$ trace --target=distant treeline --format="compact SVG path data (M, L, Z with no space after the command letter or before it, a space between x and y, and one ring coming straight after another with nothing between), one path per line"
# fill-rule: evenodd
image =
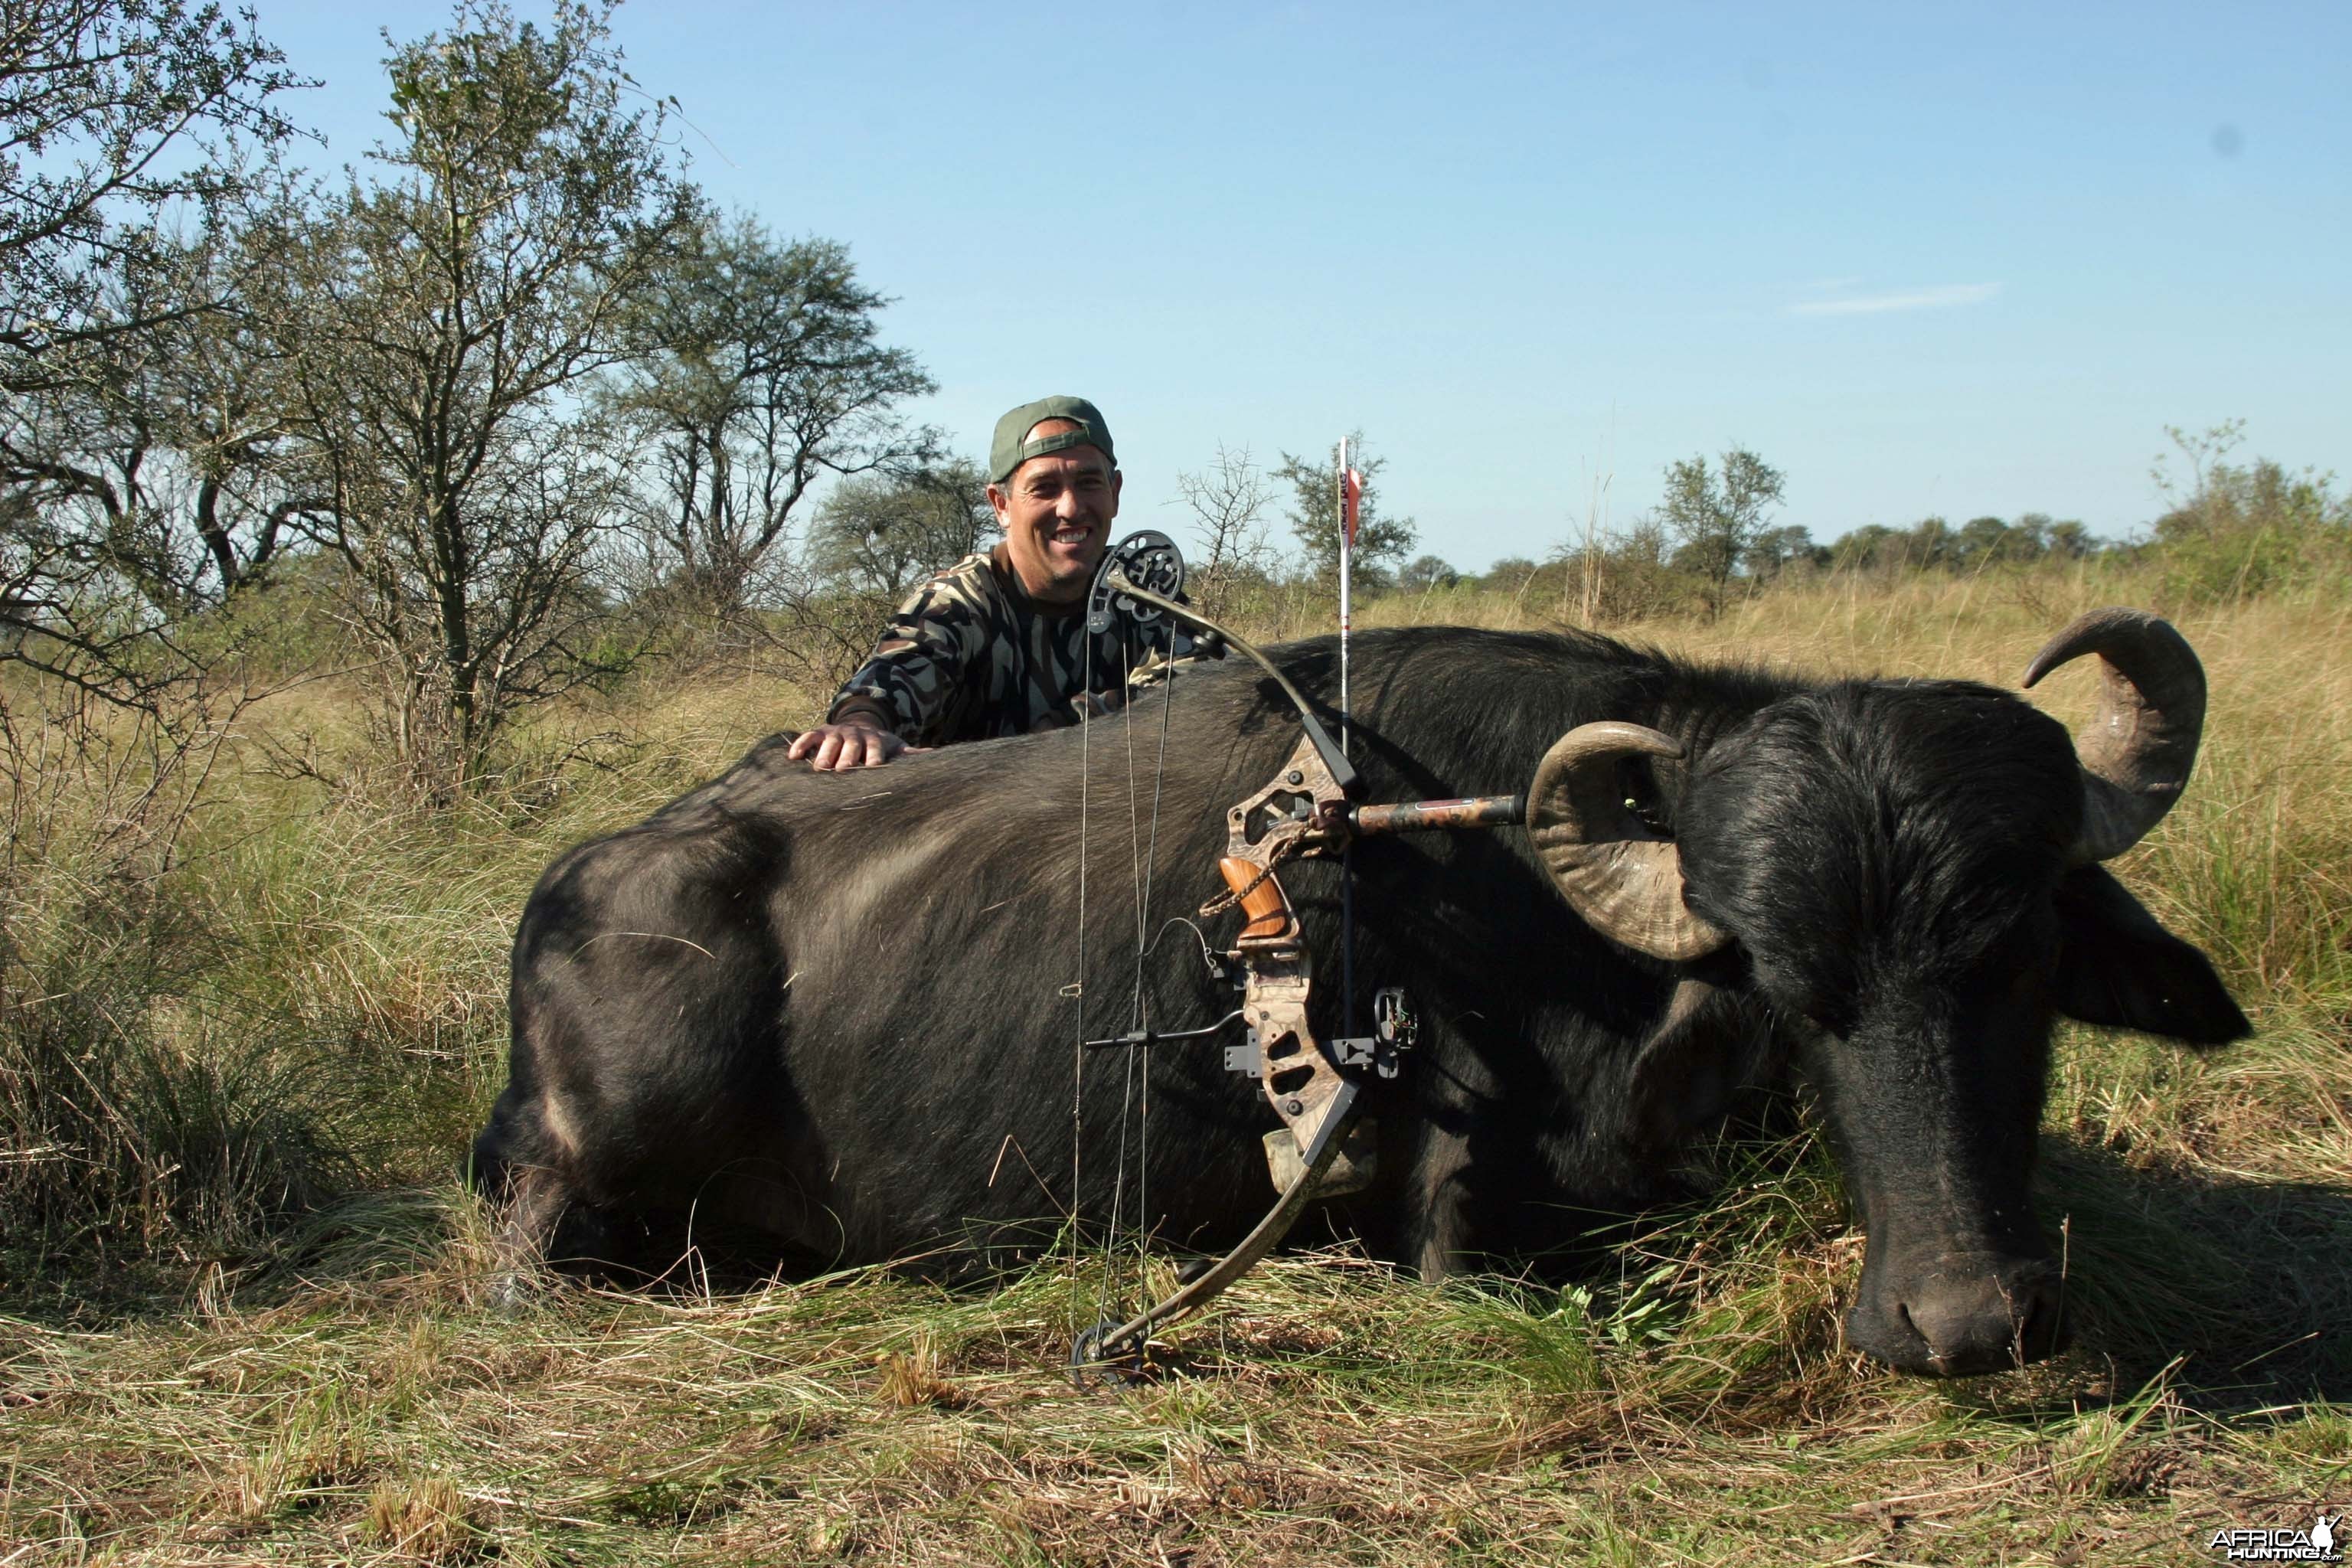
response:
M1923 574L2017 572L2089 563L2143 574L2147 595L2175 607L2292 592L2336 592L2352 585L2352 497L2338 493L2332 474L2290 470L2270 458L2232 461L2243 422L2232 421L2200 433L2168 428L2171 452L2157 460L2152 481L2169 504L2144 529L2125 539L2100 539L2084 522L2031 511L2012 520L1984 514L1958 524L1933 515L1906 526L1869 524L1827 542L1772 515L1783 489L1781 473L1745 448L1673 463L1665 469L1665 500L1620 529L1594 528L1538 558L1507 556L1481 574L1465 573L1436 554L1412 555L1412 521L1391 522L1359 553L1355 584L1361 595L1501 594L1588 625L1621 625L1672 614L1716 615L1728 600L1832 574L1884 582ZM1270 487L1244 453L1223 450L1213 468L1181 480L1204 546L1211 598L1233 605L1328 586L1335 566L1330 465L1312 466L1287 453ZM1286 557L1272 549L1256 521L1280 493L1298 551Z

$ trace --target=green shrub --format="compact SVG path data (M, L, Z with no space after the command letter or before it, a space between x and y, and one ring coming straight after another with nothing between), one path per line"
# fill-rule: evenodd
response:
M2185 501L2158 520L2147 552L2158 567L2164 602L2176 606L2230 603L2299 589L2340 588L2352 569L2352 498L2334 494L2332 476L2307 470L2296 476L2266 458L2241 467L2211 459L2227 447L2210 438L2181 442L2199 459L2196 484Z

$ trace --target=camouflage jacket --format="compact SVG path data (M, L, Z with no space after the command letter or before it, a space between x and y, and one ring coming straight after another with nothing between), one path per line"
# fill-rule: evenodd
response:
M826 716L830 723L864 712L913 744L938 745L1066 726L1076 722L1076 698L1089 691L1114 708L1123 700L1132 672L1166 651L1169 629L1164 623L1140 627L1123 616L1101 634L1087 635L1085 605L1044 605L1025 594L1001 543L991 552L971 554L919 585L887 625L870 658L842 688ZM1190 653L1189 638L1177 637L1177 657Z

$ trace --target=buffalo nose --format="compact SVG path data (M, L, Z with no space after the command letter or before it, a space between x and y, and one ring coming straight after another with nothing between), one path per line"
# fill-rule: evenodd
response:
M1900 1312L1925 1348L1925 1364L1918 1369L1940 1376L1962 1376L1993 1372L2042 1360L2060 1347L2063 1332L2058 1279L2047 1265L2036 1264L2006 1270L1991 1270L1928 1279L1903 1302Z

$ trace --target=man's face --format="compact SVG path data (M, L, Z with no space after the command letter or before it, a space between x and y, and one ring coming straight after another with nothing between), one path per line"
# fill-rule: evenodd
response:
M1001 485L989 485L987 494L1007 539L1010 558L1025 591L1034 598L1053 603L1073 603L1085 595L1107 549L1110 523L1117 516L1122 477L1098 447L1082 445L1026 460ZM1024 440L1080 428L1068 420L1047 420L1027 431Z

